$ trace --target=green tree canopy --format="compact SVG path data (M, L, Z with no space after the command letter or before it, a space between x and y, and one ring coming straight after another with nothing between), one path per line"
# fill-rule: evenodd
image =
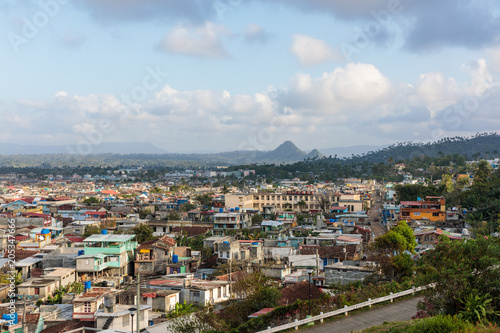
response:
M136 239L139 244L152 240L156 238L158 238L153 235L154 231L153 228L145 224L141 224L132 228L132 233L136 235Z
M436 244L435 249L426 251L419 263L418 271L424 283L433 283L437 286L426 295L426 301L432 306L427 309L430 315L441 313L453 315L461 313L464 317L476 316L472 313L467 313L467 306L471 306L471 303L482 303L485 308L485 313L491 313L486 307L491 306L493 311L500 312L500 243L498 239L486 236L473 240L450 240L444 237ZM483 295L488 295L485 299ZM496 320L500 319L497 315Z

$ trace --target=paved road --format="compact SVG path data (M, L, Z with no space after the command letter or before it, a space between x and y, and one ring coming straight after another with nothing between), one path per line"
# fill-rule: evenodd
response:
M375 196L375 201L373 205L370 209L368 213L369 217L369 219L374 236L373 238L379 237L381 235L385 233L385 229L380 222L381 210L382 209L381 204L381 200L379 196ZM374 220L375 218L379 218L379 222L375 222Z
M396 302L392 304L364 312L352 315L342 319L322 324L316 323L314 327L302 330L299 332L316 333L347 333L360 331L368 328L374 326L382 325L384 322L403 321L410 320L412 316L416 314L417 310L417 303L424 298L421 297L417 297L407 300Z

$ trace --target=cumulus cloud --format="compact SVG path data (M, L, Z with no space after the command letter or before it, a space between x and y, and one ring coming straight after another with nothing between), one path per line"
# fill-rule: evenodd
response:
M312 66L331 61L342 61L344 59L338 50L333 49L325 42L319 39L299 34L296 34L293 39L293 43L290 50L298 59L301 65L306 66Z
M266 32L263 28L256 24L249 24L246 29L245 34L245 40L250 43L257 43L266 44L272 36L270 33Z
M421 74L417 81L415 88L415 94L422 103L433 112L440 110L454 103L458 95L458 87L457 83L453 78L445 79L442 73L436 72L438 73L431 73Z
M500 115L497 111L500 95L497 86L489 84L490 71L486 62L479 60L462 68L470 77L465 83L446 77L441 73L425 73L415 79L414 83L392 82L372 64L351 63L316 76L298 72L285 87L265 90L251 94L234 94L226 90L180 90L170 85L166 85L142 101L131 106L112 95L93 94L85 95L72 94L62 91L56 93L50 101L19 101L13 106L0 106L0 116L15 128L0 138L14 137L17 120L30 119L22 124L22 133L30 133L29 140L36 139L43 143L59 144L63 142L76 143L82 140L121 141L150 141L161 147L171 146L172 141L182 150L213 149L214 144L223 149L267 149L299 134L303 143L309 140L311 147L316 145L316 137L328 142L340 137L350 140L390 141L409 140L433 140L449 135L464 135L500 126ZM259 146L248 143L260 134ZM51 137L47 136L46 128L51 128ZM20 117L7 110L16 110ZM315 133L309 136L300 135L305 133Z
M328 115L329 114L340 114L348 110L364 110L368 106L389 97L391 90L391 84L388 78L383 75L375 66L368 64L360 64L350 63L343 68L339 67L332 72L325 72L322 76L314 78L307 74L298 74L290 81L290 88L279 93L278 97L281 103L294 109L299 109L310 114L312 113Z
M160 49L165 52L173 54L177 54L197 57L216 58L227 57L227 52L221 39L221 36L229 35L229 30L222 25L218 25L210 22L208 22L200 26L187 25L185 24L176 26L164 38L160 45Z

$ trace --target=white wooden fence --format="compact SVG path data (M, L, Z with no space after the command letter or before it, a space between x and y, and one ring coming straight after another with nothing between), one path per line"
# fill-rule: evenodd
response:
M428 286L416 287L412 287L412 289L406 290L395 294L391 293L389 295L372 300L370 299L367 301L350 306L344 306L344 308L333 311L326 313L320 313L319 315L304 319L300 320L296 319L294 322L287 324L271 328L272 327L268 327L268 329L258 332L259 333L266 333L277 332L293 328L298 331L299 326L307 324L312 322L319 321L322 323L326 318L343 314L348 315L348 312L358 309L366 307L370 307L375 304L384 302L388 301L393 302L393 299L400 297L406 296L411 294L415 294L415 292L421 291L433 286L428 284Z

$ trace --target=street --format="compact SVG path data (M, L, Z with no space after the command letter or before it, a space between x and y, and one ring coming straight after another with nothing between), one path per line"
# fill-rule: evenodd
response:
M301 331L309 333L345 333L361 331L370 327L381 325L385 322L403 321L410 320L412 316L416 314L418 302L422 300L422 297L417 297L410 299L401 301L375 309L360 313L338 320L322 324L315 324L315 326Z
M385 228L381 223L381 213L382 207L381 200L380 196L377 195L374 199L373 205L368 212L370 222L374 238L378 237L383 234L385 233ZM377 221L374 220L377 219Z

